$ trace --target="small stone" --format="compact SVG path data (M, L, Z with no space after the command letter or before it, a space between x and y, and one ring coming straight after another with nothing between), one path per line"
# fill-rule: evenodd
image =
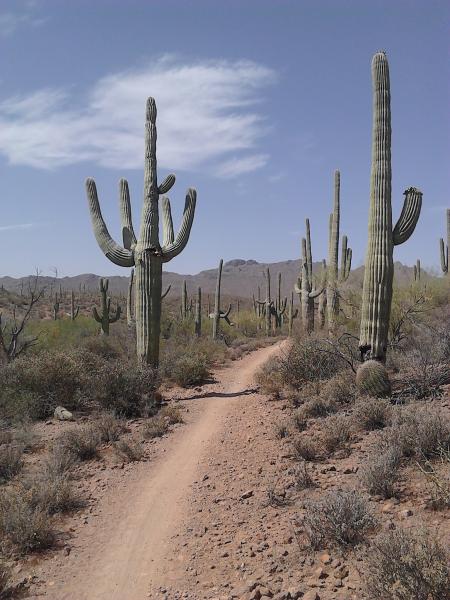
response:
M54 411L54 417L59 420L62 421L72 421L73 419L73 414L62 406L57 406Z
M247 491L241 495L241 499L247 499L253 496L253 490L249 490Z
M413 513L410 509L407 509L400 511L399 516L403 519L411 517L413 514Z
M330 564L332 560L330 555L327 553L325 553L320 556L320 558L321 562L326 565Z

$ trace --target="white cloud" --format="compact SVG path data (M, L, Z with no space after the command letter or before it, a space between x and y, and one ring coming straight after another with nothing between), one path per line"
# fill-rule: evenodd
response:
M38 3L32 2L25 2L22 8L14 12L6 12L0 13L0 36L6 37L13 35L21 26L26 25L33 27L37 27L46 22L47 18L37 17L34 12Z
M25 96L9 98L0 103L0 152L6 156L10 163L49 169L85 161L112 168L141 168L143 163L143 145L145 102L148 95L155 96L158 108L158 162L163 169L195 170L201 168L222 177L230 177L259 168L267 162L268 156L257 151L258 141L269 130L266 120L258 110L262 98L261 91L275 81L275 74L271 69L249 61L202 61L183 64L174 58L165 56L140 69L113 74L99 80L87 94L81 106L75 107L65 89L43 89Z
M24 224L4 225L0 226L0 231L6 231L19 230L30 229L36 226L37 226L37 224L31 223L26 223Z

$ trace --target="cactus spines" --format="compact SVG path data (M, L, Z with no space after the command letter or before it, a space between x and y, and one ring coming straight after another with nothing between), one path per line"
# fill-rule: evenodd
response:
M356 385L361 392L369 396L376 397L382 397L389 396L391 392L391 386L387 371L383 364L376 360L369 360L365 362L358 368L356 376Z
M99 286L101 297L101 314L99 314L96 307L93 307L92 313L94 318L101 326L101 333L105 335L109 335L110 324L118 321L121 315L121 307L117 305L114 315L111 310L111 298L108 297L109 280L101 278L99 282Z
M127 324L130 328L134 323L133 314L133 295L134 273L134 267L131 271L128 285L127 298L126 311L127 309ZM125 238L125 234L124 231L130 231L123 229L123 234ZM127 188L128 190L128 185Z
M139 238L135 235L132 222L130 199L126 180L120 180L120 208L122 227L123 246L114 241L109 233L101 213L95 182L89 177L86 182L86 187L93 229L97 241L104 254L115 264L125 267L135 267L135 311L137 356L139 362L157 367L159 360L159 353L162 287L162 265L181 253L188 241L194 217L196 202L196 191L191 188L187 191L182 223L176 237L174 233L169 199L163 196L161 200L162 206L163 244L159 243L159 197L169 191L175 182L175 175L170 175L158 186L157 177L156 143L157 139L156 119L157 113L155 100L149 97L146 106L144 180L144 197Z
M70 317L73 322L78 316L79 314L80 307L78 306L75 307L75 296L74 291L71 291L71 300Z
M202 319L201 308L202 296L201 287L198 287L196 304L195 307L195 335L200 338L201 334Z
M447 227L447 242L446 245L443 238L440 239L440 248L441 266L443 273L449 275L450 273L449 267L450 243L450 209L447 209L446 213Z
M223 259L221 259L219 265L216 284L214 312L209 315L213 322L212 333L212 337L215 341L219 336L220 323L220 319L224 319L231 327L232 324L229 318L229 315L231 311L231 304L226 312L223 312L220 307L221 283L222 272L223 264Z
M414 279L416 282L420 282L421 278L421 264L419 258L416 262L416 266L415 264L413 268L414 270Z
M302 258L301 275L298 279L295 288L295 292L300 295L301 305L301 310L303 326L309 334L314 330L314 314L315 304L314 300L323 293L323 285L318 288L314 288L314 284L312 272L312 259L311 240L309 219L306 219L306 239L302 237Z
M291 292L291 296L289 304L288 317L288 334L290 338L292 336L293 328L293 323L294 319L296 319L298 315L298 309L296 308L294 312L294 294L295 293Z
M422 193L413 187L406 190L404 205L398 222L393 230L392 225L391 186L391 122L389 68L385 53L381 52L375 55L372 62L373 98L372 164L371 171L370 200L368 232L368 243L365 266L359 346L363 361L375 360L384 363L386 358L387 343L392 296L392 288L394 271L393 264L393 246L405 242L413 232L420 214L422 198ZM372 371L363 365L358 381L364 389L364 375Z

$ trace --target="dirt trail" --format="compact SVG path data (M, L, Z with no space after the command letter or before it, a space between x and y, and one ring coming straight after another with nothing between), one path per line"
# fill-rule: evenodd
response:
M252 353L230 367L215 373L217 382L202 389L208 396L185 402L190 406L190 421L164 441L162 456L154 462L137 464L118 487L100 500L94 519L74 536L72 553L64 561L55 557L55 562L47 572L42 572L40 589L36 596L56 600L141 600L152 596L149 590L167 585L168 560L173 560L173 541L182 527L183 518L192 504L193 483L202 477L199 466L207 458L220 459L223 448L220 438L227 416L240 410L251 395L255 371L270 357L280 349L280 343Z

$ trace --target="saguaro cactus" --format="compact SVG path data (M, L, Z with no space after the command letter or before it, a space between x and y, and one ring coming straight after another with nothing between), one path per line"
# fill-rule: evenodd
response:
M379 52L372 59L373 103L372 157L368 235L368 244L365 264L359 346L362 360L367 362L361 367L357 380L361 388L365 390L365 382L371 378L376 370L377 381L381 381L377 391L380 395L388 393L390 388L387 376L380 378L380 367L372 364L374 360L383 366L386 355L392 296L392 288L394 271L393 262L393 246L404 243L412 234L419 218L422 201L422 193L415 188L410 188L404 192L405 198L402 212L394 229L392 225L391 188L391 121L389 68L385 52Z
M188 318L190 314L189 300L188 297L187 288L187 284L186 280L183 280L183 283L181 297L181 318L184 320Z
M325 325L326 314L327 300L327 295L325 292L326 287L327 283L327 267L326 260L323 258L322 262L321 285L324 290L319 296L318 305L318 316L319 326L322 330Z
M335 325L337 315L339 314L339 300L338 279L343 282L348 278L351 267L352 250L348 246L347 236L343 236L342 240L341 261L341 268L339 273L338 255L339 249L340 225L340 171L336 170L334 174L334 207L329 219L329 242L328 263L327 280L326 287L328 319L329 329L333 329Z
M215 341L218 338L220 326L220 319L224 319L231 327L232 323L229 319L229 315L231 311L231 304L226 312L221 311L220 306L221 285L221 281L223 264L223 259L221 259L219 265L216 284L215 299L214 312L208 316L213 320L212 337Z
M74 291L71 291L71 300L70 315L69 315L72 321L73 321L78 317L80 308L81 307L77 306L75 308L75 296Z
M123 247L116 243L111 237L101 214L95 182L90 178L85 182L94 232L98 243L105 255L115 264L125 267L135 266L135 308L137 355L139 362L157 366L159 361L162 275L162 265L181 253L188 241L195 211L196 199L196 191L190 187L187 193L182 222L178 235L174 236L170 202L166 196L162 197L163 240L161 245L159 238L159 197L171 189L175 181L175 175L170 175L158 186L157 177L156 141L157 137L156 122L157 111L154 98L148 98L146 108L144 186L144 200L139 238L136 238L133 228L128 183L123 178L120 182L120 199L123 242Z
M323 287L314 288L312 268L312 252L311 245L310 224L309 219L306 219L306 239L302 237L302 261L301 274L298 279L295 288L295 292L300 295L303 326L309 334L314 330L314 319L315 299L323 293Z
M112 314L111 307L111 299L107 295L110 280L101 278L99 282L99 286L101 297L101 312L100 316L95 306L93 309L93 317L101 326L101 334L109 335L110 324L118 321L121 314L121 307L118 305L114 314Z
M201 308L202 296L201 287L198 287L196 304L195 309L195 335L200 338L201 334L202 319Z
M134 269L132 269L130 275L128 286L127 299L126 310L127 308L127 324L130 328L134 324L133 314L133 308L132 310L133 302L133 295L134 273Z
M60 304L60 302L59 297L57 292L55 292L55 299L53 305L53 320L57 320L59 316Z
M444 274L449 275L450 273L449 267L450 243L450 209L447 209L446 213L447 225L447 243L446 245L443 238L440 239L440 247L441 267Z
M271 281L270 270L268 266L265 273L266 285L266 297L264 301L257 300L258 305L262 306L262 313L265 318L265 331L267 336L270 336L272 332L272 316L274 312L274 304L271 298ZM258 289L258 296L259 294L259 287Z
M294 312L294 292L291 292L291 296L289 304L288 317L288 334L290 338L292 335L293 327L293 323L294 319L296 319L298 315L298 309L296 308Z
M421 264L419 258L416 262L416 266L415 264L413 268L414 270L414 279L416 282L420 282L421 276Z

